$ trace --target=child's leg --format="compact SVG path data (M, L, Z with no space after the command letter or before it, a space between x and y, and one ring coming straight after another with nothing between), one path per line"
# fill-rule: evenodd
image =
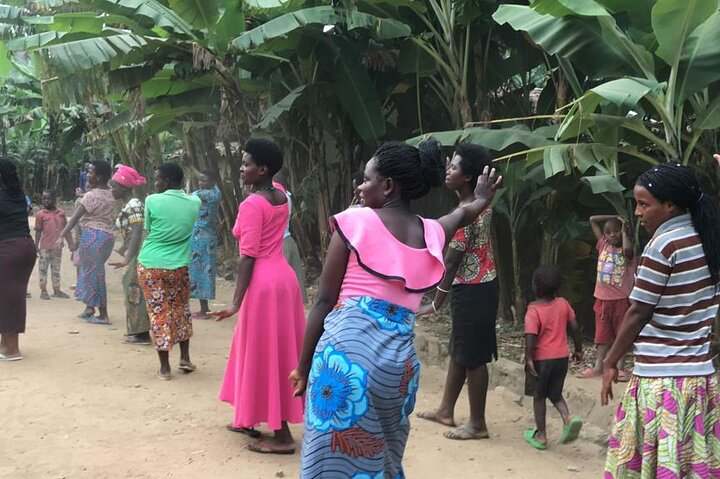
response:
M536 394L533 399L533 409L537 431L534 438L539 442L545 444L547 443L546 432L546 402L545 398L540 397Z
M561 395L558 401L553 401L553 405L560 415L562 419L564 424L568 423L572 417L570 413L569 408L566 402Z
M61 288L61 271L62 249L59 249L50 251L50 263L52 276L52 280L53 288L55 292L59 292Z
M598 344L597 347L596 361L595 365L593 369L594 373L598 375L602 374L603 368L603 362L610 348L610 345L604 344Z
M38 266L39 276L39 280L40 288L42 292L47 292L47 278L49 262L49 250L40 250L39 253Z
M200 300L200 313L203 314L210 312L209 306L208 304L208 300Z

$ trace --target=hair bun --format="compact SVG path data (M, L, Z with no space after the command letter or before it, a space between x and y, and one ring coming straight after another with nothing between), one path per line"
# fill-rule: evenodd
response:
M439 142L433 138L430 138L421 142L418 146L420 161L420 167L422 175L425 180L430 187L436 187L442 185L445 177L445 169L442 160L442 151Z

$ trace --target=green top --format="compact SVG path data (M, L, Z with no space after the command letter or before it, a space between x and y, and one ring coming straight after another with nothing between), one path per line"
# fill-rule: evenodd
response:
M143 267L151 269L177 269L188 265L190 258L190 243L191 235L201 204L200 198L187 194L181 190L175 189L170 189L162 193L150 195L145 200L145 228L148 233L138 257L138 261Z

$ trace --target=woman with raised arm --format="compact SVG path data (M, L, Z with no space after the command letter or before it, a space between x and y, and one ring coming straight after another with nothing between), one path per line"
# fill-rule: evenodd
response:
M457 229L472 222L490 203L500 181L488 167L478 181L473 201L436 221L422 218L411 212L410 201L426 195L431 187L443 184L444 171L440 147L433 139L420 143L419 149L404 143L392 142L382 145L366 165L360 192L363 207L349 209L331 218L333 230L321 278L318 300L310 314L299 364L290 376L298 396L307 390L301 477L382 477L403 478L402 459L409 431L408 417L413 411L419 378L419 365L413 344L415 312L419 308L423 293L436 287L444 276L443 249Z
M98 160L90 163L87 173L87 191L83 196L78 207L59 236L58 245L70 234L78 223L82 231L79 245L71 245L70 250L78 249L79 263L78 279L75 294L76 298L87 306L78 317L93 324L110 325L107 308L107 291L105 269L105 263L112 253L114 242L115 211L116 203L109 185L113 169L107 161ZM95 316L96 307L99 315Z
M693 171L681 165L665 164L652 168L641 175L633 189L637 205L635 212L641 224L652 236L641 256L634 287L630 295L630 305L614 341L603 362L602 404L613 398L611 384L618 379L617 363L634 342L635 361L633 373L617 411L609 442L604 478L617 479L699 477L718 477L720 469L720 388L710 345L712 327L718 308L718 286L720 282L720 222L714 199L702 191Z

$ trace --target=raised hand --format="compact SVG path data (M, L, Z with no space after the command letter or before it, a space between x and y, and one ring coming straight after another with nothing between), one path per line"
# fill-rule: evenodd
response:
M483 173L479 176L474 193L475 200L486 200L491 201L495 193L502 183L502 176L496 174L496 169L486 166L483 171Z

